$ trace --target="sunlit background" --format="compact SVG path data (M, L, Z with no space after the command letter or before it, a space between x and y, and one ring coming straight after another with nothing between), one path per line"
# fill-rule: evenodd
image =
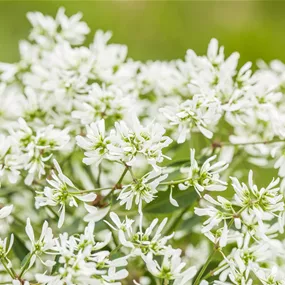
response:
M0 61L12 62L18 60L17 42L28 35L29 24L26 18L26 12L38 10L44 13L55 15L57 9L61 6L66 7L68 16L78 11L83 11L84 19L89 25L94 33L95 29L113 30L113 41L127 44L129 48L129 56L135 59L170 59L183 57L187 49L191 48L200 54L205 53L208 42L212 37L216 37L225 47L227 54L237 50L241 53L241 63L250 60L255 62L259 57L267 60L278 58L285 61L285 2L258 1L222 2L174 1L82 1L0 1ZM91 42L93 34L87 39Z

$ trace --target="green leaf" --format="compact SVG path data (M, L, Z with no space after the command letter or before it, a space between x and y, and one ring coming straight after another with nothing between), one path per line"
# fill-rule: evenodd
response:
M14 236L14 243L12 249L17 258L22 262L29 253L30 252L26 247L23 241L15 234L13 234Z
M23 259L22 258L21 264L21 268L24 266L30 257L30 253L27 253Z
M189 187L189 188L183 191L179 190L177 186L173 188L173 198L178 202L179 206L180 207L176 207L171 204L170 203L169 199L170 191L168 190L159 192L156 199L150 203L144 208L144 212L147 213L161 213L159 214L166 213L171 213L178 210L181 210L181 208L189 207L190 205L194 203L197 198L197 194L193 187Z

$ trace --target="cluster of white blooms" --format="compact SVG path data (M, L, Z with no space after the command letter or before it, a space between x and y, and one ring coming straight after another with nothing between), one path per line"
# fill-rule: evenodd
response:
M184 60L140 62L130 59L126 45L109 43L111 32L97 31L92 42L87 45L84 41L90 30L80 13L68 17L62 7L54 18L35 11L27 14L32 27L29 36L19 44L20 60L15 63L0 63L0 283L18 285L126 285L130 284L143 285L232 285L285 285L285 103L285 64L276 60L268 64L259 61L254 73L250 61L239 67L237 51L227 57L215 38L210 41L206 56L200 56L188 49Z
M200 216L208 216L209 218L203 223L201 231L216 245L216 250L218 250L224 255L224 259L215 274L220 274L220 278L224 283L228 276L233 284L254 284L250 273L257 274L264 274L268 272L267 264L276 265L280 257L281 252L284 252L284 245L278 239L279 235L284 232L284 196L277 185L279 184L279 179L274 180L265 188L259 189L253 182L253 174L250 170L248 178L248 185L239 182L237 178L231 178L234 191L233 199L229 200L224 197L218 195L216 199L207 194L204 197L203 208L195 208L195 213ZM226 255L222 250L228 244L232 244L232 248L230 253ZM283 284L276 281L273 283L262 283L265 284ZM229 228L234 224L234 228Z
M1 143L2 149L1 160L1 171L0 178L6 175L11 183L16 183L22 171L26 172L25 184L30 185L36 178L40 179L42 175L46 174L46 162L49 161L54 151L64 150L63 149L69 141L68 129L55 129L53 125L49 125L45 127L30 127L23 118L19 118L14 127L9 129L9 135L1 134Z

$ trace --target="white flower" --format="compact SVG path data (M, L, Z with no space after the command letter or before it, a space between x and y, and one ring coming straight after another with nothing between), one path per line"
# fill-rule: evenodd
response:
M131 103L134 103L133 96L123 93L123 91L116 86L110 86L101 88L98 84L93 84L87 96L78 96L75 102L75 106L76 110L71 113L73 118L80 119L82 124L90 124L95 121L99 120L103 118L109 121L115 121L123 119L128 110L133 107Z
M245 285L245 281L248 281L250 285L252 283L251 276L251 272L255 273L258 278L257 272L263 268L262 264L271 258L272 254L268 242L267 244L262 242L249 244L250 242L250 235L247 235L243 242L240 246L240 248L233 248L231 252L219 265L219 269L216 274L220 274L219 280L226 281L227 277L235 284L241 284L239 283L242 279ZM270 284L275 284L274 282Z
M166 100L166 95L169 96L174 93L178 93L187 94L188 88L184 85L186 85L187 81L183 75L178 69L175 62L149 61L142 65L141 63L140 72L137 76L140 92L145 95L153 91L158 98L161 97Z
M79 13L74 15L70 18L66 17L64 8L60 8L55 19L49 16L45 16L39 12L29 12L27 15L28 18L33 27L29 37L31 40L35 40L37 43L45 48L51 48L54 43L58 41L59 42L66 40L75 45L82 44L85 39L85 35L89 34L89 29L86 23L80 21L82 15Z
M126 232L130 233L129 231L131 230L131 226L134 221L135 220L129 219L127 216L125 221L121 222L117 214L113 212L110 213L110 218L111 218L115 225L115 227L110 224L109 222L105 221L109 226L115 230L123 230L121 231Z
M0 237L0 257L1 259L7 257L8 254L12 248L14 241L14 236L15 235L11 234L10 239L6 238L3 241Z
M239 54L236 52L231 54L226 60L224 54L224 48L218 46L218 42L216 39L212 39L209 44L207 52L207 56L197 56L193 50L188 50L184 61L179 61L179 68L183 74L188 80L191 83L188 85L191 94L196 94L203 97L205 99L214 99L218 101L225 101L229 100L236 90L243 87L244 81L246 81L247 77L242 77L247 69L242 71L235 79L237 63L238 65Z
M195 208L195 213L199 216L209 216L208 220L206 220L203 224L202 232L205 233L211 230L216 226L220 224L222 221L227 219L233 217L234 212L232 207L232 203L226 199L220 196L217 197L217 201L212 198L211 196L207 194L203 197L206 201L212 203L208 206L203 207L205 208ZM217 208L220 207L221 209Z
M198 96L194 96L192 100L187 100L179 105L177 106L171 106L164 108L159 109L166 117L170 122L170 126L174 126L174 129L178 127L177 132L177 143L181 143L185 142L186 138L191 138L191 131L197 131L201 132L204 136L208 138L212 138L213 134L209 129L219 121L221 114L220 106L217 102L213 101L208 101L203 99Z
M165 157L162 152L162 149L168 146L172 141L169 137L165 136L165 129L159 124L153 122L144 127L140 124L139 119L135 116L133 116L130 126L123 121L115 124L116 132L111 133L110 137L112 144L108 146L110 153L115 159L124 161L129 166L133 165L137 155L142 155L153 168L157 171L160 169L157 163L161 163Z
M248 176L248 185L239 182L237 178L232 178L232 185L235 191L234 204L240 207L245 209L249 214L254 216L257 220L262 229L263 224L263 220L271 220L279 214L279 213L284 211L284 207L283 196L280 192L280 188L276 187L279 183L279 178L275 180L273 179L269 185L265 189L263 186L260 190L256 185L253 184L253 173L251 169Z
M7 136L0 134L0 183L3 178L7 177L10 183L15 183L18 181L20 173L19 169L22 167L22 162L17 155L17 147L15 151L15 146L13 145L13 141L12 137ZM1 187L1 182L0 185Z
M131 242L126 240L125 233L126 233L128 237L130 237L132 233L132 225L134 222L134 220L128 218L128 216L122 223L121 221L117 214L113 212L112 211L109 215L115 226L112 225L112 224L105 220L105 224L106 223L114 230L118 232L119 239L122 245L132 248L134 247L132 243Z
M134 181L128 185L124 185L122 189L119 194L117 199L120 200L120 205L126 205L126 209L129 210L131 209L133 201L134 199L135 204L139 206L139 211L142 212L142 201L149 203L155 199L155 195L158 191L156 189L160 182L166 179L168 175L166 174L159 177L159 173L153 171L140 179Z
M202 195L199 193L205 190L210 191L224 191L227 187L227 183L221 180L219 173L226 169L229 165L222 161L217 162L212 165L209 163L216 158L216 156L212 156L205 161L201 167L199 167L197 162L195 159L195 150L191 148L190 153L190 167L181 168L181 172L187 174L187 178L185 182L179 184L179 189L182 190L189 188L189 186L193 186L199 195Z
M0 137L0 182L3 178L7 177L10 183L16 183L18 180L20 173L19 169L22 167L22 162L13 151L12 148L14 148L12 141L12 138L8 136L8 137L1 134Z
M81 234L80 237L75 237L75 242L76 240L77 244L76 246L78 250L85 250L83 249L88 248L91 246L91 250L93 251L97 251L103 248L110 242L112 233L110 232L104 236L105 240L101 242L96 242L94 238L94 234L95 224L94 222L89 222L87 226L84 231L84 234Z
M263 285L268 285L272 284L277 285L284 285L285 283L285 281L278 275L280 275L278 272L278 268L279 267L275 266L270 270L266 269L262 269L256 270L255 274Z
M175 235L173 233L167 236L163 236L162 232L167 224L168 219L164 218L160 224L158 219L156 217L144 231L140 230L132 236L131 241L133 244L133 248L137 248L134 254L146 254L150 252L157 255L165 255L165 251L166 252L170 253L173 249L169 246L166 245L169 240Z
M27 175L25 179L25 184L30 185L34 181L36 174L39 178L46 173L45 168L45 163L50 159L54 152L62 149L68 142L70 138L67 129L62 130L56 129L51 125L41 128L35 130L28 125L24 119L20 118L18 121L17 129L11 129L11 136L15 142L18 149L19 161L23 164L24 169L27 170Z
M123 64L126 58L127 54L127 48L125 45L115 44L107 44L113 34L109 31L104 33L102 30L98 30L95 34L93 43L92 43L90 48L91 52L95 55L96 60L93 69L93 73L102 81L109 82L113 80L116 75L114 74L114 70L119 69ZM131 77L127 76L127 80ZM133 71L136 72L136 70Z
M77 143L79 146L85 150L85 156L86 156L83 160L84 163L88 165L95 163L97 166L103 159L104 158L108 158L109 150L108 151L108 146L111 142L109 137L105 135L105 122L103 119L95 123L93 123L89 126L86 126L87 132L86 137L78 136L76 137Z
M171 138L164 136L165 130L160 124L152 123L145 127L142 126L135 115L132 119L132 124L130 128L124 121L116 122L115 125L115 130L111 130L110 135L105 135L105 121L101 120L88 126L87 127L87 133L86 138L79 136L77 138L77 144L86 151L83 162L89 165L94 163L98 164L105 158L112 161L118 161L123 162L130 166L132 166L138 155L143 156L152 167L156 170L160 169L157 164L163 161L165 157L162 152L162 149L166 147L171 143Z
M110 260L110 252L106 250L101 250L109 243L112 234L110 232L104 236L104 241L100 242L96 242L94 236L94 223L89 223L85 229L84 234L71 236L66 233L60 235L58 240L56 240L56 245L53 249L55 253L60 255L57 267L58 267L53 275L43 274L36 274L37 281L44 284L81 284L79 285L88 284L115 284L112 282L125 278L128 274L127 270L120 268L120 270L116 270L117 267L127 266L126 257Z
M69 18L65 15L65 10L64 8L60 8L56 16L56 20L61 29L61 32L56 36L59 41L63 39L68 41L69 42L74 45L78 45L83 43L85 39L85 37L89 32L90 30L86 23L79 20L82 18L82 14L78 13L74 15Z
M161 267L153 258L153 254L149 254L143 257L144 260L149 271L155 276L163 279L170 280L174 280L174 285L183 285L190 281L195 275L197 271L195 266L193 266L182 272L182 269L185 267L186 263L182 262L180 257L181 253L181 250L177 250L169 253L165 253Z
M40 257L42 254L47 252L52 249L55 245L55 241L53 237L52 228L48 227L48 223L46 220L43 224L41 234L38 240L35 239L34 232L30 222L30 219L28 217L25 229L28 236L31 242L31 246L30 251L31 257L29 263L29 268L33 265L36 260L36 257L38 257L44 265L48 266L52 266L54 263L52 260L42 261Z
M156 255L163 255L167 252L171 252L173 249L165 244L175 235L173 233L164 237L162 233L167 223L167 218L163 219L159 225L159 221L157 218L152 220L148 227L144 231L143 227L141 218L140 217L139 225L135 223L133 227L134 221L126 217L124 221L121 221L117 215L112 211L109 216L115 225L115 227L107 221L105 221L112 229L118 232L118 237L121 244L125 247L131 249L131 256L138 256L145 255L150 252Z
M78 207L77 200L85 202L91 202L96 199L97 195L93 193L85 194L82 195L77 188L68 177L64 175L57 161L53 160L54 165L57 171L57 175L53 170L51 175L53 179L46 181L51 185L45 187L43 192L37 192L37 196L35 198L35 202L36 208L47 206L60 206L59 210L60 214L58 225L59 229L63 225L65 217L65 209L67 203L71 207Z

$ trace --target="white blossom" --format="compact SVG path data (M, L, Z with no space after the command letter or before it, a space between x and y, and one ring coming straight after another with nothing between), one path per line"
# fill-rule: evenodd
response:
M148 269L153 275L163 279L170 280L174 280L173 284L177 285L179 284L183 285L185 284L194 277L197 271L194 266L182 271L186 264L182 262L180 257L181 251L177 250L170 253L165 253L163 261L161 266L154 260L152 254L148 254L148 255L144 257L144 260Z
M158 191L156 189L160 182L166 179L168 175L167 174L159 176L159 173L153 171L147 175L138 180L133 181L131 184L123 186L123 187L118 196L118 200L120 200L120 205L126 205L126 209L129 210L131 209L133 201L134 199L135 204L139 206L141 212L142 203L144 200L147 204L154 200L156 196L155 196Z
M64 175L57 161L54 159L54 165L57 171L57 175L53 170L51 175L53 179L47 181L50 186L46 186L43 192L38 192L38 196L35 197L36 209L45 206L50 206L52 207L60 205L59 211L60 213L58 224L58 227L62 227L65 217L65 209L67 203L71 207L78 207L77 199L84 202L93 202L96 198L96 194L92 193L84 194L82 195L79 190L72 182L68 177Z
M224 191L227 187L227 183L219 179L221 178L219 173L226 169L229 165L222 161L220 161L215 163L211 165L210 162L214 160L217 156L212 156L205 161L200 168L195 158L195 150L191 148L190 153L190 167L181 168L181 172L187 175L185 182L179 184L180 190L184 190L190 187L190 186L194 186L195 189L200 196L200 192L207 191Z
M170 122L170 126L178 127L177 134L177 143L184 143L186 139L191 137L192 130L201 132L204 136L210 139L212 138L213 134L210 128L217 123L221 115L220 105L213 101L202 100L199 96L194 96L192 100L187 100L177 106L172 106L164 108L161 108L161 111L166 117Z

